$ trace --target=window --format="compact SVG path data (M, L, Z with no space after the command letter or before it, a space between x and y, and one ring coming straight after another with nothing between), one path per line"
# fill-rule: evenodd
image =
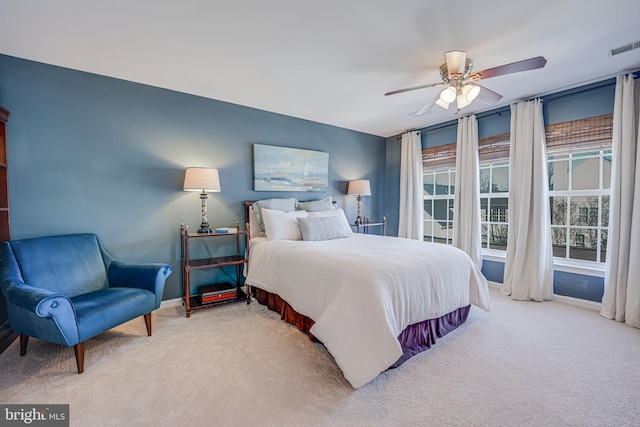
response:
M579 221L583 222L587 222L589 208L585 207L580 207L579 210Z
M453 208L455 189L455 170L450 168L426 172L424 176L424 241L437 242L451 244L453 236Z
M480 167L480 200L481 214L482 248L505 251L507 242L508 232L508 208L509 202L508 198L509 184L509 167L508 163L489 163L488 165Z
M490 210L490 221L493 222L507 222L507 207L497 207L493 206Z
M554 257L581 261L602 262L606 260L611 172L612 113L599 116L550 125L545 128L547 147L552 244ZM479 138L482 245L484 250L506 251L508 233L509 191L509 133ZM453 235L453 207L455 184L455 165L456 143L423 149L425 222L425 240L446 243L451 243Z
M611 171L611 150L592 150L578 152L560 153L549 156L548 165L552 244L554 257L586 261L606 262L606 243L608 235L608 223Z
M551 225L551 232L554 257L580 261L605 262L608 233L608 226L611 173L612 114L597 116L546 127Z
M488 137L484 137L479 140L480 176L482 240L483 248L506 250L508 229L509 155L509 134L501 134ZM423 149L424 189L424 240L451 244L453 236L453 213L455 186L456 143Z

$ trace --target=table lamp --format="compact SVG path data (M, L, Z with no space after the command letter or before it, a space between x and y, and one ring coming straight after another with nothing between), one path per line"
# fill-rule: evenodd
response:
M347 194L353 194L357 195L357 215L356 224L362 224L361 209L361 204L362 196L371 196L370 181L368 180L353 180L349 181L348 190Z
M207 206L208 192L221 192L218 170L217 169L198 167L186 168L183 190L186 191L201 191L200 195L201 201L201 226L197 233L211 233L209 226L207 215Z

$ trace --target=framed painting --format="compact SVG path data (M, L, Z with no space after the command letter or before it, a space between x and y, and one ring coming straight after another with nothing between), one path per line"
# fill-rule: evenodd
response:
M329 153L311 150L290 148L258 144L254 144L254 191L304 191L323 192L328 190L328 165Z

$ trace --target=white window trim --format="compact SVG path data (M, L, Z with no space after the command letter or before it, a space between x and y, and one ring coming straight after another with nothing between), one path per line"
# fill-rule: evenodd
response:
M487 260L492 261L505 263L506 259L506 251L496 250L483 248L482 251L482 256L483 260Z
M594 262L554 257L554 270L559 271L595 277L599 277L604 278L605 272L605 267L604 263ZM483 260L505 263L506 261L506 251L501 251L482 248L482 256Z
M605 266L603 262L587 261L573 259L559 258L554 257L554 270L577 274L603 278L605 274Z

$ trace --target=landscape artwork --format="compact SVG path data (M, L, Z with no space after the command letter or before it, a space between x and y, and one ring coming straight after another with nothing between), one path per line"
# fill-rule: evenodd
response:
M328 190L328 153L310 150L281 147L258 144L254 144L254 191L307 191L322 192Z

